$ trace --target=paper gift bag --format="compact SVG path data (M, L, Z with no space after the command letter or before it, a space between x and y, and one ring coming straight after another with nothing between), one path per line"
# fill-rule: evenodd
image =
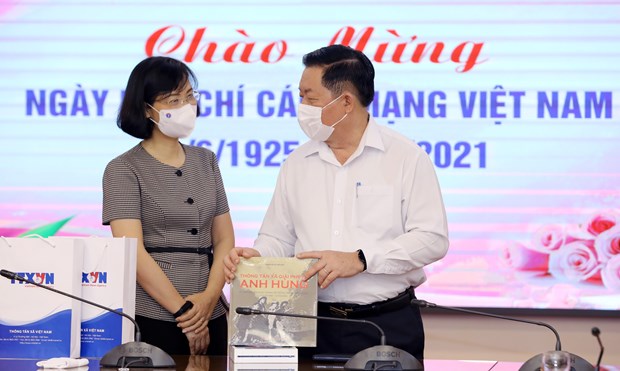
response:
M0 278L0 358L17 358L40 359L55 357L80 357L80 336L81 302L36 286L16 280ZM83 242L75 239L49 240L38 237L24 238L8 238L0 237L0 268L13 272L20 276L41 284L79 297L81 293L81 282L80 278L83 262Z
M82 289L82 298L98 304L124 313L133 318L135 314L136 268L136 252L137 240L133 238L112 238L88 237L80 239L84 245L84 258L80 276ZM134 324L129 320L119 315L85 303L82 306L81 329L81 357L100 358L111 349L123 343L134 341ZM68 237L50 237L54 241Z

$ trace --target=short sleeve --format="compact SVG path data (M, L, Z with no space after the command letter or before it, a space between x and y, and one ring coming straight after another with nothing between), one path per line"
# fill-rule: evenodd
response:
M215 180L216 194L217 199L216 202L216 208L215 215L221 215L229 212L229 207L223 181L219 167L217 158L214 153L211 156L211 164Z
M103 225L109 225L112 220L119 219L141 219L141 203L139 182L136 174L127 163L118 158L111 161L106 167L103 177L103 192L102 219Z

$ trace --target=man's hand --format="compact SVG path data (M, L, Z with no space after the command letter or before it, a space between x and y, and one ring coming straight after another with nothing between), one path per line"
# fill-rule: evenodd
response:
M309 268L304 274L304 281L306 281L318 273L317 279L318 283L321 288L326 288L336 279L350 277L362 272L364 268L363 264L359 259L356 251L352 252L344 252L328 250L324 251L313 251L298 253L296 258L303 259L313 258L319 260Z
M261 257L260 253L256 250L252 248L236 247L230 250L229 254L224 257L224 270L225 278L227 283L231 283L235 276L236 268L241 258Z

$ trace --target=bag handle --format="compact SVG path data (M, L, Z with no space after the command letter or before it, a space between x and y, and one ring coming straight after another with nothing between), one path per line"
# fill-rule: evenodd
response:
M38 238L46 243L52 247L52 248L56 248L56 246L51 242L45 238L38 234L29 234L21 237L24 238Z

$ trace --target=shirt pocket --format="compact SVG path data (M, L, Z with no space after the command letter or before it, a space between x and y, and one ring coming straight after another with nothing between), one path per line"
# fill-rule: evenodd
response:
M366 232L374 234L382 235L392 228L394 216L394 188L391 186L360 186L356 187L354 215L354 220L355 226Z

